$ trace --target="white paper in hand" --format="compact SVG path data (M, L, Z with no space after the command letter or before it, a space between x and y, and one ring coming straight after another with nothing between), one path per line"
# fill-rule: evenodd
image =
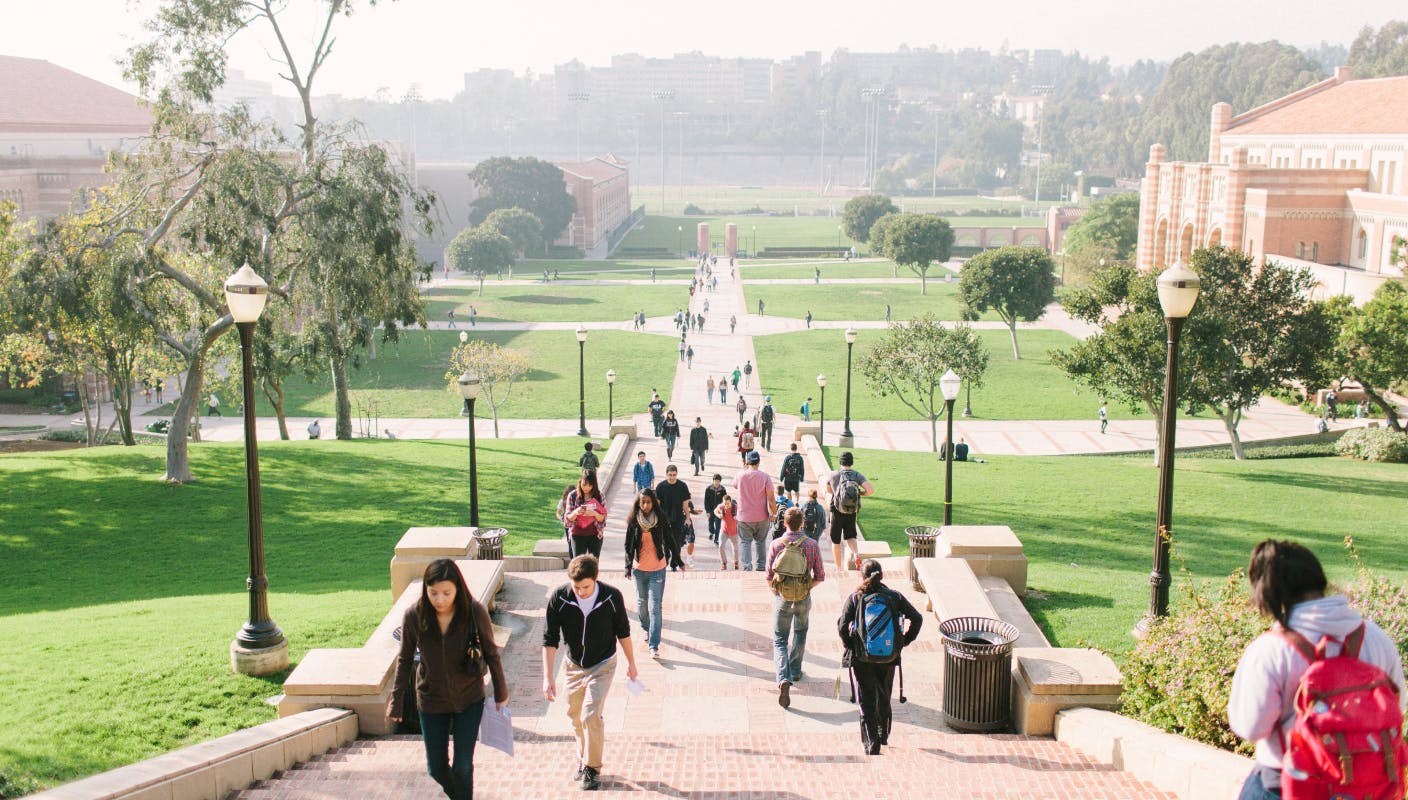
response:
M501 751L512 757L514 753L513 742L513 729L510 709L506 707L500 711L492 699L486 700L479 733L479 742L485 745Z
M627 684L627 689L632 696L639 696L645 689L644 683L637 679L628 679Z

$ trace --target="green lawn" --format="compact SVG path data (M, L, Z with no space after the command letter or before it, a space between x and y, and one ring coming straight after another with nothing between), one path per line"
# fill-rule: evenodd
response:
M458 344L457 330L404 332L398 344L379 344L377 361L364 361L359 369L348 371L353 403L373 401L382 417L434 418L458 416L463 401L446 389L444 378L452 348ZM677 360L676 341L669 337L618 331L592 331L585 345L586 400L588 416L605 418L609 393L604 376L608 369L616 370L615 411L618 417L644 409L654 388L668 401ZM532 419L572 418L578 415L578 344L572 331L485 332L461 327L477 338L527 352L533 367L527 378L514 386L506 402L501 405L499 417ZM286 386L285 414L292 416L333 416L334 398L330 377L325 373L310 382L300 376L291 377ZM476 403L476 413L487 418L491 413L486 396ZM262 395L259 400L259 415L273 415Z
M824 212L840 215L849 196L821 196L813 189L782 187L691 186L682 193L680 186L667 184L665 188L666 207L673 213L681 213L685 203L691 203L711 212L724 211L739 212L757 207L769 212L787 214ZM1031 202L1010 201L969 195L949 197L910 196L892 198L896 205L907 211L994 210L1033 207ZM661 192L659 184L632 186L632 202L637 205L645 205L651 214L659 213ZM1009 224L1016 224L1017 217L1002 217Z
M852 240L837 229L841 225L840 208L845 203L838 203L836 216L731 216L727 217L681 216L647 216L638 228L632 231L622 243L622 247L666 247L672 252L686 252L694 248L696 226L700 223L709 223L711 240L722 246L726 224L732 222L738 225L738 245L741 250L760 252L769 247L838 246L856 246L861 253L868 252L868 246ZM1025 227L1040 227L1045 223L1039 218L997 217L954 217L949 220L954 227L982 226Z
M824 269L822 283L775 285L744 282L746 310L756 312L758 299L763 299L767 315L802 318L809 309L816 320L883 320L887 302L891 307L893 320L903 320L917 317L927 312L942 320L958 320L961 316L958 281L929 280L926 294L920 294L920 284L849 284L827 283L827 273ZM950 273L936 266L930 274L942 276ZM996 314L990 311L983 319L998 320Z
M982 464L954 464L953 523L1009 525L1023 543L1030 570L1027 606L1055 646L1095 646L1121 656L1133 646L1129 631L1147 607L1158 474L1149 458L997 456ZM1400 580L1408 576L1408 530L1402 525L1404 495L1408 495L1408 466L1367 463L1338 458L1314 458L1242 461L1184 458L1176 462L1174 513L1174 599L1187 579L1180 568L1199 578L1220 578L1245 565L1253 544L1267 537L1296 539L1317 551L1334 581L1353 578L1353 566L1340 554L1344 535L1353 534L1366 563ZM904 526L942 522L943 464L931 455L864 450L857 452L856 467L875 484L877 496L866 499L861 518L867 537L887 540L900 552L907 552Z
M560 322L628 321L633 311L644 310L648 316L664 316L687 304L689 297L686 286L588 286L539 283L535 285L487 285L482 296L475 287L439 287L425 290L422 295L426 302L426 318L432 321L444 321L452 307L462 325L468 323L469 306L474 305L480 322Z
M842 259L829 258L825 259L744 260L739 263L740 270L745 280L760 279L787 278L813 280L815 268L820 268L823 281L834 278L912 278L918 280L917 276L908 269L900 269L897 275L893 263L887 260L846 261ZM930 278L940 278L949 272L941 266L936 265L930 268Z
M245 490L241 445L192 445L190 462L199 481L174 488L160 482L164 450L151 446L0 456L0 687L0 775L36 778L45 786L111 768L272 719L276 710L262 701L278 692L285 674L262 679L229 674L228 646L247 613ZM467 456L464 442L264 442L261 451L265 543L272 615L288 636L295 663L311 647L360 646L390 606L387 564L397 540L410 526L467 525ZM478 453L482 522L507 527L506 552L528 554L536 538L558 534L551 507L574 471L582 440L570 438L502 442L480 439Z
M542 269L556 270L561 280L576 279L648 279L652 268L657 272L657 278L688 279L693 273L693 260L679 258L659 259L565 260L531 260L523 262L515 269L511 280L542 284Z
M1013 359L1007 330L980 330L976 332L989 349L990 361L984 387L973 390L971 402L976 419L1094 419L1100 401L1095 395L1078 388L1046 357L1050 349L1070 346L1076 339L1062 332L1047 330L1018 330L1018 340L1024 356L1020 362ZM793 414L807 396L820 400L815 378L820 373L828 376L829 420L842 418L846 369L846 348L841 330L830 329L753 338L764 390L770 392L781 410ZM854 370L852 393L852 419L919 419L918 415L894 397L880 397L869 388L859 370ZM862 330L854 347L857 362L866 350L868 341L883 335L879 330ZM1132 418L1128 408L1111 404L1109 411L1112 419Z

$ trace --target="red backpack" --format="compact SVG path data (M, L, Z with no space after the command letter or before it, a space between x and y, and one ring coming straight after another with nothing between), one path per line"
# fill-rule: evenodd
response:
M1297 632L1278 626L1277 633L1310 663L1299 682L1294 703L1295 717L1289 733L1282 732L1284 751L1281 787L1283 800L1401 800L1405 797L1404 770L1408 763L1408 747L1402 739L1403 717L1396 688L1383 670L1358 658L1366 629L1362 623L1344 639L1339 656L1325 657L1330 637L1324 636L1316 647Z

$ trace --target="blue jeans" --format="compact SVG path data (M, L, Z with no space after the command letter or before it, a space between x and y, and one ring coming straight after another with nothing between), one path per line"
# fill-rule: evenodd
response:
M784 681L794 682L801 677L801 667L808 633L811 598L809 594L805 599L794 602L785 601L779 595L774 598L775 621L774 636L774 651L777 679L779 684Z
M765 561L767 556L768 534L771 524L768 519L756 522L739 522L738 527L743 567L744 571L765 571Z
M1266 788L1262 779L1262 769L1256 767L1248 777L1239 795L1238 800L1280 800L1281 794L1279 783L1273 791Z
M663 609L663 595L667 570L663 569L648 572L637 569L633 573L636 586L638 618L642 627L648 634L648 645L651 649L660 647Z
M708 528L711 540L717 541L720 534L723 520L708 512Z
M475 703L458 713L435 713L420 711L420 717L428 770L431 777L442 786L447 796L453 800L471 800L473 795L473 756L486 700ZM451 734L454 738L454 757L452 766L448 753Z

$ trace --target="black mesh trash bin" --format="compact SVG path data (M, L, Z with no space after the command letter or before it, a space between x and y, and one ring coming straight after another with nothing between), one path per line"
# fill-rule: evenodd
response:
M943 705L944 722L952 729L962 732L988 732L1007 728L1010 716L1012 648L1019 634L1015 626L999 620L976 617L956 617L942 622L939 627L945 651Z
M475 531L473 537L476 544L476 552L475 559L480 560L503 560L503 540L508 531L504 528L480 528Z
M909 541L909 557L907 562L908 574L913 589L917 591L925 591L912 562L917 558L930 558L936 555L936 542L941 532L941 528L930 526L911 526L904 529Z

